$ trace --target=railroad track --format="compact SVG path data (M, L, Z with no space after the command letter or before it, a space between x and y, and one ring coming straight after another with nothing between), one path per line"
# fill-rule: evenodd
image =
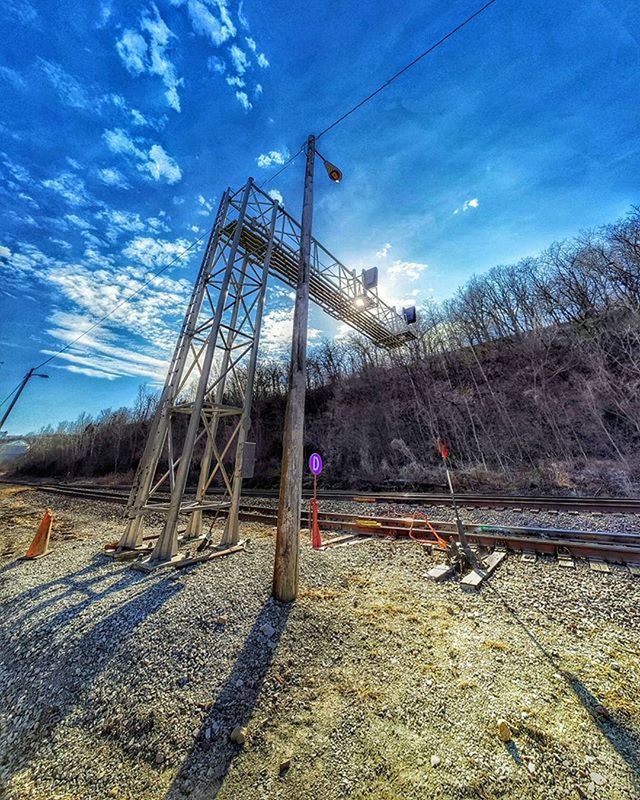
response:
M531 555L538 553L554 554L567 561L573 556L590 559L594 564L619 563L628 565L635 574L640 574L640 533L631 533L513 526L481 525L467 523L463 526L469 539L484 547L505 549ZM430 529L424 520L413 516L376 516L327 511L318 514L322 532L351 532L361 536L392 538L412 538L422 540L431 547L434 543ZM25 485L34 486L43 491L126 505L128 494L127 489L101 488L93 486L45 483L29 484L21 482ZM245 502L240 506L240 520L274 526L277 521L277 509L256 506ZM430 520L431 527L445 540L458 537L455 522ZM308 510L303 507L301 523L308 528Z
M600 514L610 513L625 514L640 514L640 498L586 497L544 497L520 495L491 495L472 493L461 493L456 495L461 508L485 508L519 510L526 510L530 512L543 511L577 513L584 512ZM451 506L450 494L444 493L381 492L357 492L350 490L322 490L318 492L319 499L353 501L364 503L383 503L434 506ZM105 499L113 498L115 503L128 496L129 486L121 485L105 488L90 484L41 483L16 480L2 480L1 483L20 484L54 492L79 495L84 491L97 499L103 494ZM244 497L276 498L279 493L275 490L243 489ZM310 492L302 491L305 497L310 497Z

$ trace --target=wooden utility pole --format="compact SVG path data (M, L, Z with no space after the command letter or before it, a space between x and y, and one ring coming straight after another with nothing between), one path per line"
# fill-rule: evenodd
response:
M284 603L293 601L297 597L298 579L299 533L300 523L302 486L306 374L306 365L312 220L313 208L313 185L315 154L315 137L311 134L308 138L301 228L300 265L294 311L291 361L289 375L289 391L285 414L275 558L273 582L273 596Z

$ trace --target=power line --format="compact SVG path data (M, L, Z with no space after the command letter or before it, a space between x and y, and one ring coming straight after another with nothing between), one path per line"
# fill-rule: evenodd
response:
M36 370L47 364L59 356L100 325L117 310L146 288L156 278L160 275L196 246L203 239L209 235L209 231L207 231L196 239L185 249L179 253L170 261L155 273L137 289L125 297L114 306L105 314L87 329L66 345L36 366L33 370Z
M427 49L398 71L386 81L319 133L315 139L319 139L339 124L378 94L404 73L421 60L438 48L473 20L494 4L498 0L489 0L485 4L447 33L441 38Z
M13 396L20 386L20 381L14 388L0 403L0 408Z
M296 153L287 160L279 170L264 181L260 185L259 183L259 188L264 188L267 184L273 180L291 165L296 158L303 152L305 144L303 144Z
M364 105L417 63L438 48L473 20L494 4L498 0L489 0L485 4L452 29L426 50L421 53L382 84L319 133L315 139L319 139L346 119ZM136 290L124 298L86 330L35 367L36 370L46 365L66 351L100 325L116 311L147 287L150 283L190 251L209 233L205 233L193 241L189 246L156 272ZM282 165L279 170L260 184L261 189L276 178L292 164L304 150L304 144ZM18 386L0 404L0 408L14 394Z

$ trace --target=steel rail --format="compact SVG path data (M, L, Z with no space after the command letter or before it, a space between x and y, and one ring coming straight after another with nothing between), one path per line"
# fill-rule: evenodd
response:
M538 511L557 511L601 513L640 514L640 498L586 497L567 497L515 495L489 495L473 493L459 493L457 497L462 508L485 508ZM372 504L391 503L413 505L438 505L451 506L451 498L449 493L389 492L358 492L351 490L318 490L318 498L328 500L333 499L347 501L353 500ZM93 492L113 493L129 491L130 486L122 485L105 488L99 487L94 484L77 484L43 483L29 481L2 479L0 483L24 485L46 491L68 493L77 488ZM243 489L243 496L267 498L277 497L277 491L270 489ZM310 491L303 491L303 496L310 497Z
M519 552L555 553L568 552L576 556L632 565L640 565L640 532L633 533L544 528L504 525L481 525L466 522L465 531L468 537L477 544L489 547L500 547ZM427 544L431 533L422 520L409 516L399 517L362 515L332 511L324 511L319 513L321 529L325 531L350 531L363 536L393 538L407 538L411 529L415 538L424 535ZM2 481L41 490L88 499L126 504L126 492L111 489L53 484L28 484L24 482ZM277 509L246 504L241 505L239 516L241 520L271 525L276 525ZM454 522L430 520L432 527L445 539L458 537ZM303 509L301 522L303 526L308 526L308 509Z

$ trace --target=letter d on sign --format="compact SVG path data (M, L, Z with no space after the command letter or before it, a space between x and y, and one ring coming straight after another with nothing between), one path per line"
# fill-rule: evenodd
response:
M320 475L323 469L323 464L321 456L317 453L312 453L309 459L309 468L311 473L315 476Z

